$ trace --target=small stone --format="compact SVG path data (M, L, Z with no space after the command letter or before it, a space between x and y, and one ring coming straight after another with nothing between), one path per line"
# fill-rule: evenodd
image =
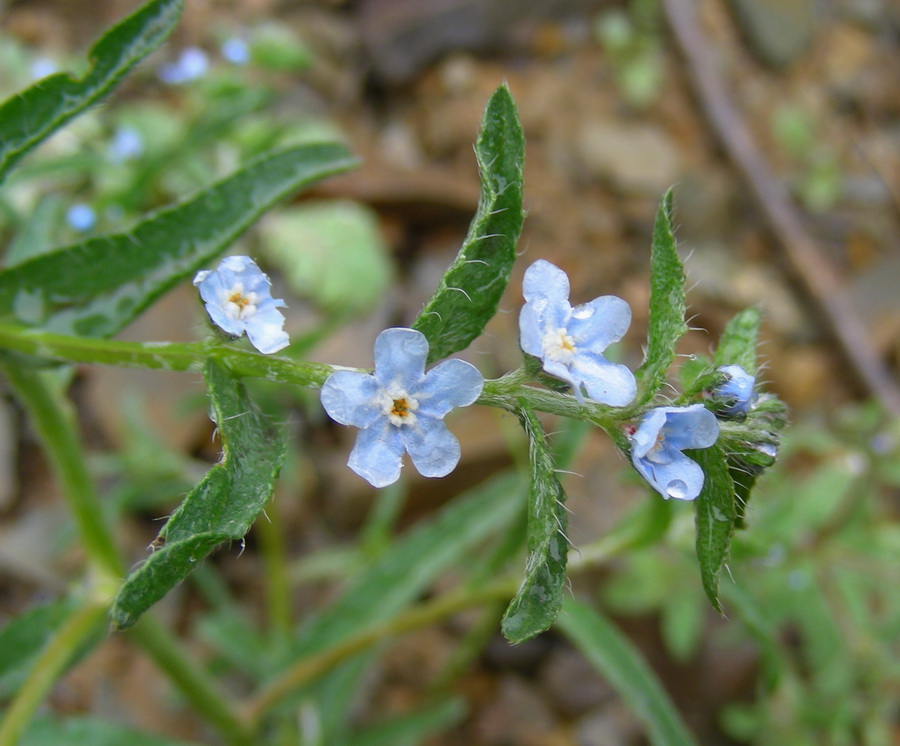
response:
M629 194L659 195L680 178L681 167L678 146L665 131L657 127L644 124L626 124L607 122L585 121L577 135L576 145L581 161L593 176L609 181L622 192Z

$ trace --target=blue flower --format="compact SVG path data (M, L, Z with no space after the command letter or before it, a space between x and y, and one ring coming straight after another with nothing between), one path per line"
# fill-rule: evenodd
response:
M66 215L67 222L76 231L83 233L90 231L96 225L96 213L89 205L82 203L76 203L69 208Z
M268 278L248 256L231 256L223 259L216 270L198 272L193 281L206 305L206 310L213 322L229 335L239 336L246 332L251 344L262 353L269 354L279 351L289 344L289 338L283 327L285 320L278 308L287 307L283 300L271 298Z
M700 466L681 452L685 449L700 449L710 447L716 442L719 432L719 426L715 415L700 403L685 407L660 407L652 410L646 414L631 437L631 454L633 463L638 472L665 498L692 500L698 496L704 483L704 473Z
M754 390L755 377L750 375L741 367L737 365L721 365L717 370L728 375L730 379L715 389L714 394L727 400L731 403L721 410L722 414L730 415L747 414L758 398Z
M238 37L231 37L223 42L220 49L221 54L225 59L233 64L241 66L246 65L250 58L250 50L247 42Z
M376 487L385 487L399 479L404 451L409 454L416 469L425 477L444 477L456 467L460 457L460 444L442 420L452 408L472 404L481 393L484 381L479 371L469 363L456 359L445 360L425 374L424 369L429 347L426 337L418 331L405 328L392 328L381 332L376 340L374 350L375 374L341 369L328 377L321 391L321 401L328 415L338 423L358 427L360 431L348 462L350 468Z
M205 51L198 47L186 47L175 62L163 65L159 72L159 78L165 83L171 85L179 85L187 83L201 77L206 73L209 66L208 56Z
M635 377L626 366L608 361L601 353L609 345L621 339L630 325L631 312L627 302L615 296L603 296L574 308L568 303L569 283L566 273L545 260L538 260L529 267L524 275L523 292L526 302L520 313L520 344L525 353L541 358L545 372L569 383L573 388L575 396L581 401L586 393L589 398L604 404L621 407L631 402L636 392Z
M116 130L112 141L109 146L109 157L115 163L120 163L137 158L143 154L143 142L140 133L132 127L123 126Z

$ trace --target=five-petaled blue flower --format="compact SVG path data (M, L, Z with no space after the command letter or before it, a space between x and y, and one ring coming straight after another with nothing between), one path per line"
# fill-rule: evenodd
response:
M206 310L213 322L229 335L241 336L245 331L251 343L258 351L267 354L277 352L289 344L289 336L283 329L285 320L278 308L287 306L283 300L271 298L269 279L248 256L231 256L223 259L216 270L198 272L193 281L205 303Z
M526 302L520 313L520 343L524 353L541 358L545 372L570 383L577 399L583 400L585 392L590 399L608 405L622 407L630 403L636 394L635 377L626 366L608 361L601 353L609 345L621 339L630 325L631 311L626 301L614 296L603 296L574 308L569 303L569 282L566 273L545 260L538 260L529 267L524 275L523 292Z
M375 374L341 369L328 377L321 391L321 401L328 415L341 424L359 427L360 431L348 462L350 468L376 487L384 487L396 481L400 475L403 453L408 452L416 469L425 477L440 477L452 472L460 459L460 447L458 441L441 420L452 408L472 404L483 390L483 377L473 365L458 359L445 360L425 374L424 370L429 347L426 337L418 331L405 328L392 328L381 332L376 340L374 350Z
M665 498L693 500L700 494L704 481L704 472L700 466L681 452L685 449L697 449L708 448L716 442L719 432L719 426L715 415L700 403L684 407L660 407L652 410L646 414L631 437L631 452L633 464L639 473Z
M716 396L728 399L731 403L720 411L724 414L729 415L747 414L759 396L754 392L755 377L747 373L741 366L735 365L720 366L717 370L728 375L729 379L714 390Z

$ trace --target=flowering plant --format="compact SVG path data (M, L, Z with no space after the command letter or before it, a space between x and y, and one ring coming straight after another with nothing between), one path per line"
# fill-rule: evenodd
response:
M76 244L12 261L0 273L0 365L13 391L35 423L71 506L88 565L84 586L54 645L32 651L37 662L11 709L13 725L0 727L0 743L13 743L37 705L37 696L94 639L108 617L117 631L135 626L134 635L231 744L259 743L276 730L267 723L321 661L297 672L313 653L342 642L353 655L363 637L419 596L456 560L472 560L463 594L484 592L485 579L517 554L515 583L503 582L494 593L509 604L500 625L508 640L519 643L557 624L576 640L595 618L575 601L557 622L566 592L569 537L562 471L567 459L564 437L550 438L542 416L550 414L607 434L652 493L650 506L669 498L692 503L696 514L697 556L703 590L719 609L718 580L755 481L775 460L785 411L776 397L755 393L757 310L742 311L725 329L713 359L682 367L683 392L673 394L670 375L680 337L686 331L683 266L674 245L672 192L665 194L654 221L647 334L642 361L627 336L632 310L624 299L608 294L572 307L568 277L562 268L538 258L524 272L518 334L522 366L487 381L476 366L460 358L495 315L514 269L522 222L524 137L510 89L503 85L488 102L475 150L481 179L481 201L459 253L418 315L374 338L374 371L305 360L316 333L290 346L281 299L272 298L269 279L248 255L221 256L258 217L288 195L357 164L347 147L337 142L294 145L261 155L200 192L147 215L130 229L107 235L82 235ZM273 492L288 451L287 429L257 407L250 379L319 390L321 406L332 421L359 429L346 463L373 488L400 485L373 496L382 527L397 513L387 497L402 492L401 468L407 453L420 476L448 476L472 446L452 433L443 420L452 410L474 404L499 410L521 424L527 480L501 473L486 490L452 500L440 518L384 557L376 539L353 560L365 568L334 607L299 633L284 619L276 642L264 655L248 654L241 660L256 667L261 690L248 708L231 706L202 672L188 668L162 626L145 614L219 546L241 542L267 507L278 518ZM169 515L138 565L122 551L107 522L115 519L98 498L60 382L68 379L47 368L71 363L94 363L151 370L202 371L222 454ZM29 150L111 90L126 71L167 38L181 13L180 0L152 0L98 41L83 77L52 74L0 106L0 181ZM113 338L172 287L192 279L214 333L191 343L125 341ZM160 70L161 78L181 88L212 72L206 53L194 48ZM97 230L93 208L69 211L70 231L89 234ZM113 142L117 165L144 158L143 142ZM339 433L304 398L301 411L319 432ZM226 57L238 69L252 64L249 48L232 44ZM268 561L284 552L283 541L258 529ZM480 545L501 535L483 563L473 559ZM287 585L271 592L272 605L287 604ZM641 672L642 692L655 691ZM294 431L290 448L307 439ZM272 671L287 671L271 685Z

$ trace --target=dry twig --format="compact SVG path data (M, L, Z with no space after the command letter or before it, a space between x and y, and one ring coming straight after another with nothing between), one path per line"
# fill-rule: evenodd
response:
M900 388L871 344L867 331L831 265L805 227L784 186L768 166L750 131L730 98L724 81L707 50L712 48L696 20L696 0L663 0L665 14L686 65L694 91L715 135L749 186L773 235L783 247L795 271L828 322L837 342L855 374L892 415L900 416Z

